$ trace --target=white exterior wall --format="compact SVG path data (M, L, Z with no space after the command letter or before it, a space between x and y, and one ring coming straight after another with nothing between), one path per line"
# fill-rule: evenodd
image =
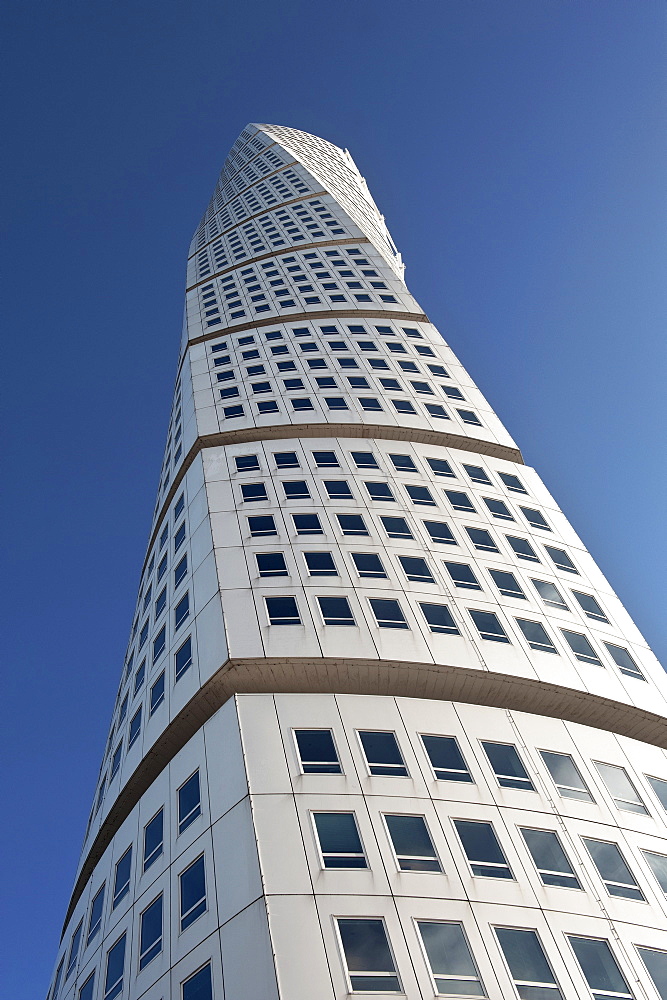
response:
M190 975L211 962L213 998L346 997L351 989L336 932L335 917L383 918L403 994L423 999L436 993L414 921L444 921L462 924L483 985L478 995L507 998L518 996L492 928L497 925L536 930L563 998L592 996L566 939L571 934L607 940L634 997L666 998L667 986L650 980L636 947L667 949L665 897L642 851L667 856L667 816L646 775L667 781L667 687L663 670L563 514L473 382L405 286L401 258L350 154L317 138L276 126L248 126L234 146L190 251L182 350L160 484L129 643L49 1000L77 998L94 971L95 985L80 1000L104 1000L107 953L125 933L122 998L179 998ZM316 811L355 813L368 868L325 870L311 820ZM443 872L399 872L382 817L385 812L425 817ZM513 873L510 880L472 875L452 820L491 822ZM581 890L543 885L519 828L555 831L581 883ZM581 839L586 836L619 846L644 901L609 895ZM343 773L302 774L293 733L296 728L332 730ZM395 732L409 776L369 775L357 730ZM470 783L436 780L419 734L456 737L470 772ZM185 930L179 928L179 875L202 855L206 874L206 910ZM571 754L591 793L592 803L560 797L539 750ZM499 786L480 740L515 746L534 790ZM644 805L644 813L618 809L593 761L624 767ZM163 894L163 944L151 962L139 969L142 913ZM179 835L178 790L198 771L202 813ZM143 829L164 809L164 848L158 860L143 871ZM130 888L115 908L110 905L117 863L132 844ZM346 598L351 616L348 625L326 623L318 598ZM271 622L272 597L294 597L297 611L292 625ZM103 882L106 893L100 930L85 944L92 902ZM404 619L389 627L373 613L374 599L396 601ZM446 606L453 619L449 632L432 631L426 605ZM305 559L312 552L329 553L336 575L312 575ZM283 575L263 576L257 558L275 552L285 560ZM495 640L475 626L474 611L492 613L501 631ZM521 621L542 625L550 648L531 647ZM354 558L379 556L384 577L363 576ZM76 961L70 962L71 943L81 920L84 930ZM249 518L271 518L270 533L258 534ZM303 533L301 515L317 515L316 533ZM461 565L473 574L464 587L455 579ZM428 529L434 522L451 537L438 541ZM557 600L545 599L544 585L557 588ZM351 533L346 515L363 519Z

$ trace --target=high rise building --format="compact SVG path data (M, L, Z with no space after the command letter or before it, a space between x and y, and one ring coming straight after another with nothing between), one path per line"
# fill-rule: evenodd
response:
M667 688L665 676L625 610L540 479L404 283L401 258L350 154L314 136L283 127L251 124L236 141L190 249L182 348L159 488L128 649L48 1000L340 1000L350 994L575 1000L667 999Z

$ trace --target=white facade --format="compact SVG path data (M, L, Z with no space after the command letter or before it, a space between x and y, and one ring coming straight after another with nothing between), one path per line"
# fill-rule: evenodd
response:
M667 685L664 672L556 503L404 283L402 261L350 154L316 137L278 126L252 125L236 141L190 250L182 350L160 486L130 640L49 1000L209 1000L342 998L351 995L574 999L667 998Z

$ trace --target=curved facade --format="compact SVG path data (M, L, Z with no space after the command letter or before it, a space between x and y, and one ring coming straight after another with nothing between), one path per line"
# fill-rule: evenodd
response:
M404 283L401 257L349 153L308 134L277 126L251 125L235 143L190 250L183 341L162 473L128 649L48 1000L210 1000L338 1000L351 994L575 1000L667 999L667 687L664 672L556 503Z

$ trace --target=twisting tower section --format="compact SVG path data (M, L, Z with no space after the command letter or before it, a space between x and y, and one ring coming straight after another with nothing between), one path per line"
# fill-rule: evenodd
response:
M563 513L404 283L401 257L350 153L314 136L279 126L251 125L238 137L190 249L183 339L163 466L128 649L48 1000L339 1000L352 994L540 1000L667 1000L667 687L663 671Z

